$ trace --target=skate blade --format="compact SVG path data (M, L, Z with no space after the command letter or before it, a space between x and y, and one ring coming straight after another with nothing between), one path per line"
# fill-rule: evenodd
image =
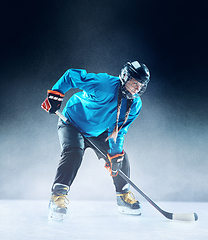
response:
M132 215L138 216L141 215L141 210L139 209L131 209L127 207L123 206L118 206L118 211L123 214Z
M64 218L64 214L60 213L56 213L56 212L49 211L48 220L57 221L62 221Z

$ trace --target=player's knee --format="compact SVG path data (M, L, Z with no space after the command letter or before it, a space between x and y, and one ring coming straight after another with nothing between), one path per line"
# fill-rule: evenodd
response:
M65 147L62 151L61 156L64 157L62 156L69 157L79 157L77 156L82 157L83 155L84 149L77 147Z

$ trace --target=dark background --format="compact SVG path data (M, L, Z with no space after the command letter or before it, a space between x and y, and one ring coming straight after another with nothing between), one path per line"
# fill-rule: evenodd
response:
M1 92L0 119L1 123L0 132L0 198L32 198L43 199L48 197L58 161L60 148L56 131L57 117L49 115L39 107L46 96L46 92L68 68L83 68L90 72L106 72L113 75L118 75L123 64L130 60L139 60L147 65L151 73L151 81L146 93L142 96L143 108L139 117L132 125L126 137L125 148L131 158L132 174L132 180L152 197L156 200L189 201L208 201L206 184L208 180L207 171L207 142L208 138L207 117L207 104L208 96L207 69L208 57L207 44L208 40L207 29L207 2L201 0L196 2L179 0L170 1L136 0L110 0L100 1L92 0L30 1L7 1L1 2L0 11L1 34L0 43L0 66ZM94 153L89 151L72 189L71 198L92 199L114 199L114 190L107 172L101 167L105 164L96 160ZM98 169L96 174L91 168ZM69 92L64 101L69 97Z

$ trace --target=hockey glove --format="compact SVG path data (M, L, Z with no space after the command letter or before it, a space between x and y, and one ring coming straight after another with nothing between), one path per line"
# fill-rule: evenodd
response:
M43 103L42 102L41 108L42 108L46 111L50 113L51 113L55 114L56 110L60 109L61 104L63 100L63 98L65 95L57 91L49 90L47 92L47 97Z
M124 156L124 151L122 151L122 153L114 155L115 156L110 156L108 153L107 155L109 162L108 164L108 161L105 165L105 166L109 171L112 177L116 177L118 175L118 171L122 168L122 164Z

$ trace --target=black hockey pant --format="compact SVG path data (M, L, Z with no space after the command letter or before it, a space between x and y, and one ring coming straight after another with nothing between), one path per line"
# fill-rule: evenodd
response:
M58 127L58 134L61 146L61 158L58 166L56 175L54 183L61 183L69 186L70 187L74 179L81 164L83 158L84 152L86 148L90 147L85 141L83 137L79 132L74 126L64 124L59 118ZM105 132L97 137L90 137L89 139L102 151L106 154L109 148L108 141L105 141L108 133ZM126 181L118 175L116 177L112 177L116 192L121 192L122 188L126 185ZM126 153L125 153L122 167L121 171L125 173L129 178L130 174L130 169L128 157ZM100 160L101 155L93 149Z

